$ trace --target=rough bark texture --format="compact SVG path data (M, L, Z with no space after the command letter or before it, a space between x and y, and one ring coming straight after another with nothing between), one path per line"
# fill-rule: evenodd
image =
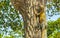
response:
M20 11L20 13L22 16L24 21L25 33L25 37L23 38L47 38L47 32L46 27L46 23L45 10L44 11L45 7L45 1L47 0L11 0L12 3L16 9Z

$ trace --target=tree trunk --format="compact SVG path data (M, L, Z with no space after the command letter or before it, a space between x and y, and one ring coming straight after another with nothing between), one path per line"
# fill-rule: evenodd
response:
M24 23L25 33L25 37L23 38L47 38L47 34L46 25L46 20L45 9L44 11L45 7L45 1L47 0L11 0L12 3L16 9L20 11L20 13L23 17Z

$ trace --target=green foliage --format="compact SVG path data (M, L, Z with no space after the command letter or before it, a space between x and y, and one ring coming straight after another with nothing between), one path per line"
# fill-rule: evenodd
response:
M60 32L58 32L55 36L54 38L60 38Z
M48 38L60 38L60 31L56 30L54 32L48 36Z
M56 35L58 31L56 30L54 31L53 32L53 33L48 36L48 38L52 38L56 37Z
M12 36L6 36L3 38L15 38Z
M59 18L55 21L49 21L48 24L48 38L56 38L58 36L59 38L59 35L56 36L56 34L58 34L59 29L60 31L60 18Z
M2 36L0 35L0 38L4 37L5 38L19 38L23 36L24 32L24 25L22 17L19 13L19 11L16 11L12 5L11 4L10 0L1 0L0 3L0 34L3 34L3 36ZM4 36L5 35L10 35L8 36ZM14 34L18 34L18 36L16 35ZM14 36L13 37L13 35L14 35Z
M12 26L11 27L14 31L14 27L16 31L16 29L21 29L23 24L23 22L21 16L18 11L16 11L12 5L11 5L9 0L3 0L5 1L1 1L0 4L1 7L0 8L1 9L0 12L0 24L4 26L4 27L8 26Z
M2 35L0 33L0 38L2 38Z

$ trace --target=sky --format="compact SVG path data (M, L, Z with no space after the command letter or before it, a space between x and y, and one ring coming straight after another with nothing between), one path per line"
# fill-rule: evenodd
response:
M60 15L54 15L49 19L48 15L46 18L47 18L47 21L51 20L54 21L58 19L59 17L60 19Z

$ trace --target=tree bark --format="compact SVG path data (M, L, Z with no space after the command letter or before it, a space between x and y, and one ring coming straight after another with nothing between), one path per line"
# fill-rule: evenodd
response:
M47 34L46 25L46 21L45 8L45 4L46 0L11 0L12 3L17 10L19 10L21 15L22 15L24 22L25 35L25 37L23 38L47 38Z

